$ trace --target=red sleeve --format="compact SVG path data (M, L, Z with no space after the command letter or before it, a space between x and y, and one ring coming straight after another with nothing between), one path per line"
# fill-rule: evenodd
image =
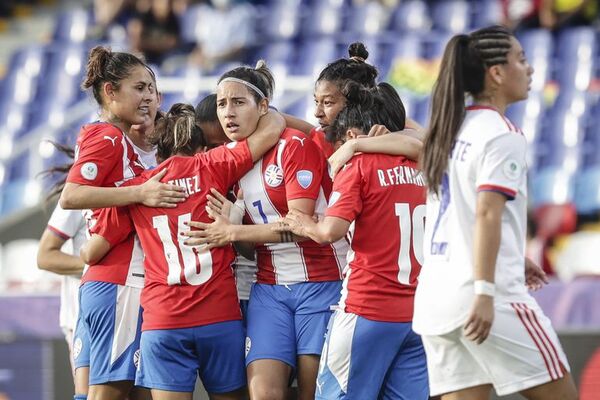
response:
M123 147L121 143L122 137L122 133L116 128L107 124L99 124L94 126L84 133L85 136L78 145L76 159L67 176L67 182L91 186L107 186L122 179L122 172L120 176L115 176L115 170L123 167Z
M200 162L199 168L205 166L209 168L213 178L216 182L220 183L225 190L231 187L248 172L252 169L253 165L252 156L246 140L238 142L233 142L220 146L205 153L199 153L195 155Z
M287 201L303 198L315 200L318 198L321 188L321 181L325 166L325 160L323 155L314 142L312 141L303 134L299 132L286 139L287 143L283 152L283 168Z
M326 211L325 216L342 218L350 222L354 221L361 212L363 205L361 189L362 179L362 175L359 161L355 157L354 161L352 160L341 170L335 178L333 185L333 190L330 196L328 207Z
M103 208L98 214L96 222L89 232L92 234L96 234L101 236L109 242L112 248L123 241L134 231L134 226L127 207L114 207L110 208Z

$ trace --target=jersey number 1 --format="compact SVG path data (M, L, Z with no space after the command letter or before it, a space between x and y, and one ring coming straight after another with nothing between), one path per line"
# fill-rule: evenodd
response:
M410 253L410 245L412 242L412 249L417 262L422 266L423 260L423 247L424 225L424 219L426 210L425 205L422 204L415 207L411 217L410 212L410 205L407 203L395 203L395 215L399 218L400 240L400 247L398 257L398 263L399 269L398 276L398 280L401 284L410 285L410 276L412 268Z
M185 239L180 232L189 230L189 227L183 224L191 220L191 212L178 216L178 229L177 236L178 242L176 245L173 241L171 232L169 228L169 221L167 215L153 216L153 226L157 231L163 246L164 253L168 266L168 272L167 281L168 285L181 285L181 273L182 269L179 256L181 254L184 264L183 270L186 283L193 285L200 285L209 280L212 275L213 269L211 252L207 250L200 252L196 248L182 244Z

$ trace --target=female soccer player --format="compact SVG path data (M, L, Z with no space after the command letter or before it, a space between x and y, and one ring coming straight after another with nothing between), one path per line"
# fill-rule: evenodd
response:
M79 256L79 251L86 240L86 222L80 210L64 210L57 204L49 220L46 228L40 240L37 258L38 268L62 275L60 305L59 323L69 347L69 354L74 378L76 399L86 396L88 391L88 368L80 368L77 374L75 374L74 358L88 358L87 355L81 354L83 343L73 343L74 332L78 314L78 294L81 276L84 267L84 263ZM63 174L62 180L56 183L48 196L50 200L61 193L67 174L72 164L54 167L45 172L49 175L59 173ZM74 149L54 144L57 149L72 158L74 154ZM70 240L70 245L64 246Z
M160 173L154 181L134 187L120 187L122 183L156 164L143 139L144 128L153 121L159 105L153 72L140 60L129 53L114 53L101 46L91 49L83 89L90 88L101 109L100 121L83 126L77 142L75 162L69 172L60 203L63 208L85 209L142 202L156 206L173 207L185 197L180 188L160 183ZM80 290L80 313L75 334L75 342L86 343L85 338L89 338L89 349L82 349L82 353L89 353L89 393L90 399L124 399L133 386L141 322L139 298L144 279L143 254L134 236L114 249L101 263L89 268L84 273ZM83 359L75 358L75 368L85 367ZM134 140L139 148L149 154L139 156L135 151ZM88 225L93 225L94 217L90 211Z
M411 329L413 298L421 265L425 206L424 182L415 162L405 157L379 154L363 154L354 157L336 177L324 220L317 222L311 216L292 210L283 221L283 228L321 243L334 241L346 235L352 222L356 225L351 244L354 253L345 272L344 286L339 308L332 317L319 368L316 399L375 399L379 398L428 399L428 387L425 355L420 338ZM330 128L333 137L342 142L348 137L362 136L376 124L391 125L390 117L398 109L389 109L391 102L350 82L345 89L347 105L337 116Z
M526 141L521 132L504 115L508 105L527 98L532 72L519 41L503 27L488 27L469 34L456 35L449 41L443 56L440 73L433 91L431 119L423 153L422 164L428 187L427 210L424 246L424 262L415 299L414 331L421 333L426 352L432 396L442 394L443 399L488 399L492 385L499 395L519 392L529 399L573 399L577 397L565 355L550 322L527 291L525 283L525 240L527 200ZM473 104L465 108L466 94L472 96Z
M253 97L247 92L237 100L257 113L256 132L244 140L203 152L206 142L195 122L193 107L177 103L157 125L155 136L150 140L158 146L157 155L161 160L174 155L158 167L169 171L164 179L185 186L189 199L174 209L152 208L139 205L121 209L105 209L91 232L96 233L81 253L85 261L93 263L136 230L145 253L146 282L142 294L144 317L139 366L136 385L151 388L153 400L191 399L198 373L212 400L241 399L245 396L244 333L234 278L230 267L235 257L230 246L209 250L205 248L185 246L181 234L190 220L209 221L206 212L207 195L212 187L224 193L247 172L260 157L277 142L284 127L283 118L274 112L269 112L265 104L255 102ZM147 171L135 180L147 180L156 175L158 171Z

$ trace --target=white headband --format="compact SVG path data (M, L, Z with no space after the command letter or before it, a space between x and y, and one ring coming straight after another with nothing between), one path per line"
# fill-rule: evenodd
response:
M244 80L233 77L228 77L226 78L225 78L219 82L219 85L224 82L234 82L242 84L252 89L261 96L261 99L267 98L266 97L262 91L256 86L251 83Z

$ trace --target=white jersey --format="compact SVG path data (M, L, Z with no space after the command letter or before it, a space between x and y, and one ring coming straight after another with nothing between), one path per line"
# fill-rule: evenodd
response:
M85 220L80 210L63 210L58 203L48 222L47 228L62 239L66 241L61 250L61 251L78 257L80 249L86 242L86 225ZM78 294L81 275L66 275L62 277L60 314L59 318L60 326L63 330L74 330L77 319L78 309Z
M495 276L496 292L495 302L523 302L529 297L524 280L524 267L527 212L526 140L518 128L494 109L483 107L469 107L449 160L448 168L442 180L439 197L430 193L427 200L427 211L424 242L424 260L415 297L415 309L413 325L416 332L427 335L439 335L451 331L465 322L474 298L473 279L474 232L477 195L479 191L494 191L502 193L508 197L502 216L501 241L496 262Z

